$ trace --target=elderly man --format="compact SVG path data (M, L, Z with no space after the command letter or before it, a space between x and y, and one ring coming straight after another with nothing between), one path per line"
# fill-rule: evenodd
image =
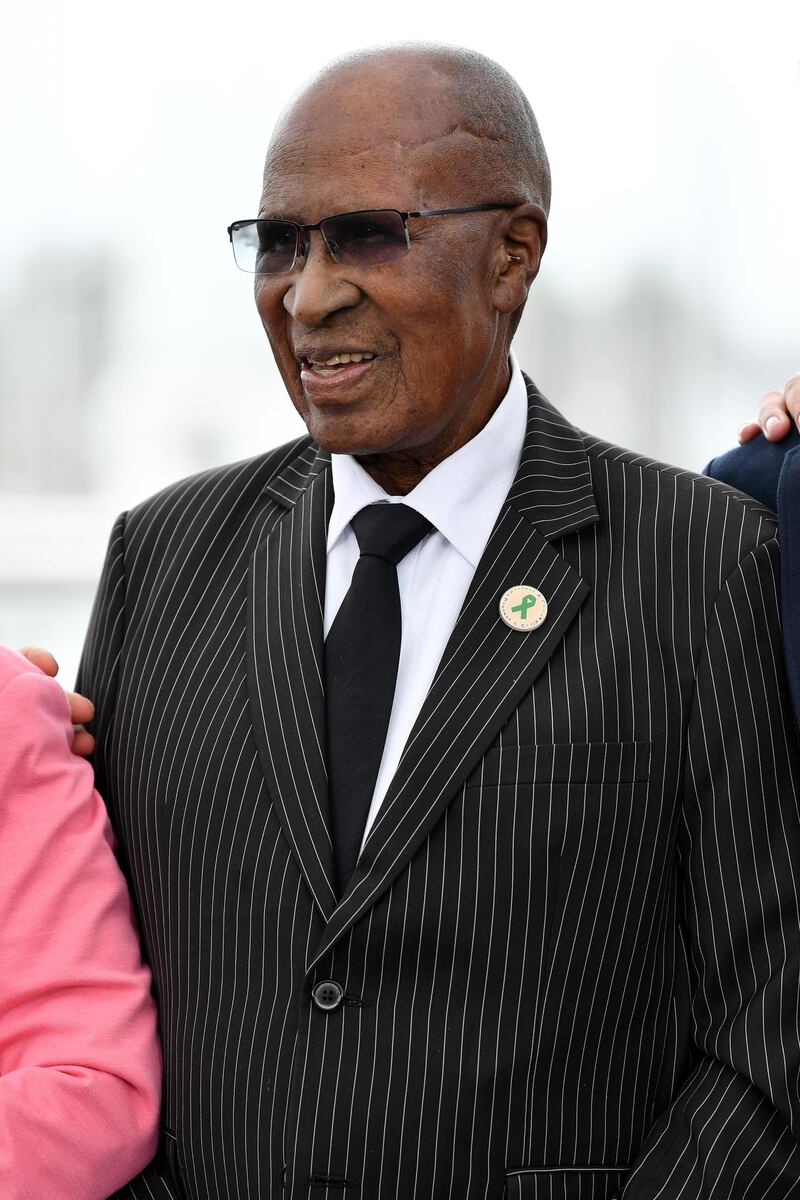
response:
M283 114L268 151L259 216L230 226L237 264L255 275L256 304L290 396L310 435L262 456L182 481L122 516L115 527L85 649L79 686L96 702L97 777L112 814L154 976L166 1062L162 1154L121 1196L138 1200L257 1198L511 1200L723 1200L800 1195L798 986L800 982L800 762L779 650L775 520L765 508L713 482L636 456L577 431L539 393L508 352L545 244L550 171L534 117L518 86L498 66L467 50L404 47L354 55L323 72Z

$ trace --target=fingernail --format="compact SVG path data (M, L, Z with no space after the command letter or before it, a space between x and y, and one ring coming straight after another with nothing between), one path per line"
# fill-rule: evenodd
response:
M773 427L780 423L779 416L773 415L767 419L765 427L766 431L768 434L772 431Z

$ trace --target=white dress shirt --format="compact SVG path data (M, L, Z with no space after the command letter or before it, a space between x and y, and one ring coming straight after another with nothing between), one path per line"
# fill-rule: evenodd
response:
M518 468L527 424L527 393L520 369L512 354L510 383L506 394L489 421L476 436L432 470L411 492L403 496L388 495L352 456L332 454L332 473L335 499L328 528L324 628L326 637L351 582L359 554L358 543L349 521L364 507L375 502L404 503L429 519L433 528L397 567L402 619L402 639L394 699L383 754L364 833L366 840L434 676L482 554Z

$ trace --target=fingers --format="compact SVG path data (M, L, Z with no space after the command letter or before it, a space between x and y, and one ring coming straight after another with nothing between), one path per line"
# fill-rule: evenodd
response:
M84 729L78 729L75 733L72 745L72 752L76 755L82 757L88 757L93 752L95 745L95 738Z
M791 420L786 409L785 393L776 391L770 391L763 397L759 406L758 423L766 438L771 441L779 441L787 435L791 427Z
M94 715L94 706L91 701L87 698L77 693L68 692L66 694L70 709L71 720L74 725L81 725L91 720Z
M83 723L92 719L94 712L94 706L87 698L77 693L67 692L66 696L69 704L71 720L76 727L72 744L72 750L75 755L82 757L87 757L92 754L95 746L95 739L89 732L82 728Z
M747 443L761 431L766 439L774 442L782 440L789 433L793 423L800 429L800 371L787 380L783 393L774 389L763 396L759 406L757 420L744 423L738 431L739 444Z
M81 727L94 716L94 705L86 698L78 693L66 692L66 696L69 706L72 723L76 726L71 749L76 756L87 757L92 754L95 746L95 739L89 732Z
M70 718L74 726L81 726L92 719L94 715L94 706L90 700L78 693L65 692L70 712ZM50 677L55 677L59 669L56 659L47 651L38 647L22 647L19 652L33 665ZM93 752L95 745L95 738L86 729L76 728L72 744L73 753L81 757L88 757Z
M759 406L757 423L747 422L738 433L740 442L748 441L759 430L763 431L765 437L771 441L779 441L787 435L793 423L800 429L800 371L787 381L783 392L771 391L765 394Z
M45 650L37 647L25 647L20 649L20 653L45 674L51 677L55 677L59 669L58 663L52 654ZM78 693L66 692L72 723L78 725L91 721L94 715L94 706L90 700Z
M754 437L761 432L761 428L757 421L749 421L742 425L738 432L738 438L739 444L743 444L749 441Z
M785 403L789 414L797 426L800 427L800 371L787 380L784 391Z
M57 661L51 653L39 647L22 647L19 652L31 663L48 676L53 677L57 675L59 668Z
M78 693L65 692L69 707L71 721L73 725L79 727L94 718L94 706L90 700ZM51 653L39 647L22 647L19 652L33 665L50 677L55 677L59 669L58 663ZM85 729L77 728L73 738L72 748L74 753L82 757L87 757L94 751L95 738Z

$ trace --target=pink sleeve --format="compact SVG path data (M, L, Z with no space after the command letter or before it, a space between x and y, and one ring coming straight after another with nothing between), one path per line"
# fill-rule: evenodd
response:
M70 753L72 731L65 698L58 684L32 669L20 669L9 678L8 660L3 658L0 697L0 1196L5 1200L47 1196L47 1200L102 1200L130 1179L151 1159L156 1147L159 1105L160 1063L149 973L142 964L127 889L112 851L113 839L102 800L94 789L91 767Z

